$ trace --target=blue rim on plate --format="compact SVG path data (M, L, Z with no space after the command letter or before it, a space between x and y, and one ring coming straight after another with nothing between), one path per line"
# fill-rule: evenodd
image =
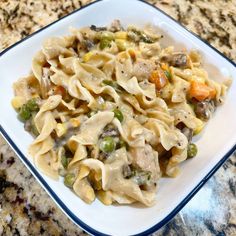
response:
M86 224L70 211L50 187L47 183L36 170L34 166L30 162L23 154L13 141L8 135L4 129L0 124L0 132L9 144L21 159L26 166L27 166L37 179L44 187L53 199L68 216L77 224L83 229L87 232L93 235L100 235L102 236L107 234L102 233L92 228ZM201 188L209 179L222 165L233 153L236 149L236 143L222 158L210 171L197 185L179 204L176 208L171 211L166 217L156 224L150 228L136 235L141 236L148 235L156 231L166 224L182 209ZM149 3L148 3L143 0L136 0L148 5L166 16L179 25L191 34L203 42L219 54L225 59L229 62L236 68L236 63L235 63L207 42L194 33L189 30L173 18L168 15L163 11ZM54 24L71 15L74 14L83 9L99 2L103 0L98 0L88 4L80 8L50 24L42 28L23 39L17 42L4 50L0 53L0 57L4 55L8 51L22 42L28 39L47 28Z

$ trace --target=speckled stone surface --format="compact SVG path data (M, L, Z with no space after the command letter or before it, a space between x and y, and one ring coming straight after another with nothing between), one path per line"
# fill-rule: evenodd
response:
M5 142L0 136L0 235L19 235L23 236L30 235L48 235L52 236L63 235L67 236L86 235L83 231L69 220L54 203ZM231 156L229 160L224 164L184 208L166 225L154 234L167 236L178 235L184 236L195 235L201 235L236 236L236 156ZM156 5L213 45L230 58L236 61L236 0L157 0L148 2ZM65 0L0 0L0 51L31 33L70 12L91 1Z

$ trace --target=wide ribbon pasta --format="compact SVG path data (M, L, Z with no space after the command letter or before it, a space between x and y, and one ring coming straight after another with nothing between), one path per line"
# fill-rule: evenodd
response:
M175 51L174 46L162 47L161 36L155 28L149 27L143 30L133 26L124 29L116 20L111 27L98 27L94 26L78 29L70 28L71 36L53 37L45 40L40 51L33 57L31 74L17 81L13 86L15 93L12 103L25 127L35 138L29 149L29 153L33 157L35 165L46 175L57 180L63 177L64 184L72 190L85 202L90 204L97 198L106 205L110 205L114 203L123 204L130 204L138 202L150 207L155 203L160 177L176 177L180 171L179 164L197 155L197 147L192 141L193 136L199 134L216 109L224 100L229 84L216 82L210 78L206 70L202 67L200 54L195 51Z

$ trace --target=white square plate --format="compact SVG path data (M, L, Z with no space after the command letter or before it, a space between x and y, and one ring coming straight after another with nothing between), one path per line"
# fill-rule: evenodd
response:
M91 234L98 235L108 234L113 235L132 235L136 234L145 235L152 233L169 221L191 198L223 163L236 148L236 73L235 64L198 38L162 12L147 3L136 0L106 0L96 2L76 11L71 14L44 28L0 53L0 131L8 142L31 172L63 211L78 225ZM115 19L120 19L123 25L134 24L142 27L148 23L155 25L163 30L164 36L168 35L176 40L167 39L169 43L173 43L178 48L196 49L200 51L203 57L205 67L212 79L219 80L231 75L233 82L224 105L219 107L213 118L209 123L200 139L196 140L199 150L198 156L191 160L184 162L181 167L181 173L176 179L162 179L159 190L156 196L157 202L155 206L148 208L140 208L132 206L105 206L97 200L91 205L86 204L60 182L56 182L48 178L37 170L27 153L27 149L33 138L25 131L22 124L16 119L16 113L12 107L10 102L13 96L12 83L20 77L29 74L33 55L39 50L43 40L51 36L63 35L68 34L68 27L71 26L79 28L93 24L101 26L107 25Z

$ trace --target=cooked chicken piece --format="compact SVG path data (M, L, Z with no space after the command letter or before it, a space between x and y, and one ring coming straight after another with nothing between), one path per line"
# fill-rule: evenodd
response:
M80 31L82 35L84 40L88 40L93 41L96 37L97 34L96 31L95 31L88 27L83 27L85 28L81 29L81 31Z
M137 77L138 81L141 81L148 80L152 71L155 69L155 64L151 62L148 60L138 59L134 64L133 71L133 75Z
M147 171L151 173L151 179L154 183L155 182L160 178L160 169L158 159L158 154L155 150L154 151L150 145L146 144L145 147L132 148L130 151L132 160L132 165L135 166L143 171Z
M142 54L145 58L150 57L156 56L160 53L161 49L159 42L149 43L149 44L141 42L140 43L140 49L142 53Z
M20 96L20 97L24 98L24 102L25 102L31 98L33 94L38 92L40 89L39 84L36 78L32 75L29 76L25 78L20 79L13 84L14 91L16 96Z

